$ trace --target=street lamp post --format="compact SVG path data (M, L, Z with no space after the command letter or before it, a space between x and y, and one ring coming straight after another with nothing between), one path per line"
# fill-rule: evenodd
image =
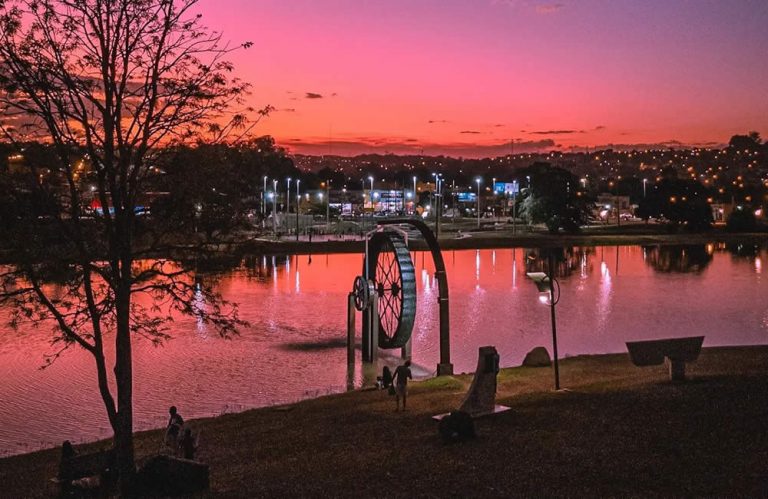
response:
M432 175L435 179L435 200L433 204L435 209L435 233L436 237L439 237L440 229L440 220L442 208L443 201L442 192L442 181L440 173L432 173Z
M375 211L375 207L373 199L374 199L374 178L371 176L369 176L368 179L369 180L371 184L370 191L370 196L372 208L372 211Z
M531 176L527 175L526 177L527 181L528 191L528 198L532 198L533 195L532 186ZM531 232L532 227L531 224L532 224L530 215L527 217L527 223L529 232Z
M553 359L555 382L555 389L560 390L558 354L557 343L556 314L555 306L559 302L560 296L560 288L559 283L554 276L554 256L550 254L548 258L548 274L543 272L537 272L527 273L527 276L533 280L537 287L543 298L542 303L549 304L550 308L552 331L553 353Z
M480 226L480 186L482 179L479 177L475 179L477 184L477 227L479 230Z
M413 175L412 181L413 179L413 207L412 214L414 214L416 210L416 206L417 198L416 191L417 177Z
M287 216L290 212L290 188L291 180L292 180L289 176L287 179L287 183L286 204L286 209L285 211Z
M299 239L299 225L300 197L300 179L297 179L296 186L297 203L296 206L296 241L300 240Z
M273 182L273 210L272 214L273 220L273 232L276 236L277 232L277 218L276 220L277 214L277 192L278 180L274 179Z
M329 215L330 203L330 195L329 188L330 180L327 180L326 183L326 229L328 232L330 225L330 219Z
M645 199L646 195L646 188L648 179L646 178L644 178L643 181L643 196Z
M373 176L369 176L368 179L371 185L370 188L371 215L371 227L372 231L375 227L374 218L375 209L374 192L374 180Z
M513 223L513 235L516 235L516 212L517 196L517 192L513 191L512 193L513 205L513 211L512 215Z
M262 208L261 212L262 216L262 220L264 220L266 216L266 194L267 180L267 176L265 175L263 176L263 180L262 201Z
M491 185L492 193L492 215L495 221L496 217L497 195L496 187L496 183L497 179L495 177L493 178L492 179L492 187Z
M437 195L438 201L436 215L436 237L439 237L440 231L440 226L442 213L444 205L443 194L443 180L439 172L436 177L437 187Z

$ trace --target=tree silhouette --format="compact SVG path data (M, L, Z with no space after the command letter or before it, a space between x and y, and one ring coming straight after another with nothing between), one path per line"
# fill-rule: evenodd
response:
M747 150L756 151L760 149L762 142L759 132L753 131L745 135L736 135L732 136L729 142L729 149L733 151L740 151Z
M234 47L223 42L220 34L207 29L192 11L197 0L10 0L0 3L0 132L13 141L40 139L55 151L49 179L31 183L37 197L47 201L43 215L28 218L7 235L15 265L0 270L0 305L12 304L15 324L23 320L52 320L55 325L53 340L58 349L49 361L76 344L93 356L99 391L113 430L121 488L127 491L134 473L132 340L140 335L158 343L167 337L167 324L174 312L193 314L224 334L231 334L240 323L235 309L211 289L198 287L182 264L163 258L145 260L152 255L165 254L167 241L142 229L143 223L135 212L158 170L154 165L164 147L201 140L221 141L235 134L246 134L255 123L247 119L250 109L239 109L248 86L231 75L233 66L224 59ZM39 179L39 164L27 162L31 179ZM114 339L114 353L104 345ZM64 287L53 290L49 283L53 281Z
M580 188L579 179L571 173L561 168L553 167L549 164L537 162L525 169L520 170L520 177L530 177L528 188L523 191L522 214L530 223L544 223L551 233L557 233L561 227L567 232L577 232L580 226L585 223L589 214L588 200Z
M712 194L710 190L697 181L688 179L681 179L671 176L667 176L649 190L646 197L641 199L637 212L638 216L646 220L652 217L659 218L663 217L671 223L671 227L676 227L681 224L688 230L702 230L710 228L713 221L712 211L710 201Z

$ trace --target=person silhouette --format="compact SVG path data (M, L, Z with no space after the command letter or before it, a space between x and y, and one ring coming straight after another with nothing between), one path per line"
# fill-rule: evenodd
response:
M396 413L400 407L400 399L402 399L403 410L406 410L407 394L407 387L408 379L412 379L412 373L410 368L411 362L409 359L404 364L397 367L394 374L393 379L395 383L396 407Z
M172 447L176 446L184 424L184 421L182 417L178 412L176 406L171 406L169 409L169 421L167 426L165 442L168 446Z

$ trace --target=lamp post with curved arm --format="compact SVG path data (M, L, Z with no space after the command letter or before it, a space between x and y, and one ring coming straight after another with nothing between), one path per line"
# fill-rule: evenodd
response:
M553 355L555 382L555 389L560 390L557 338L556 319L556 313L555 308L560 298L560 284L554 276L554 259L552 255L548 256L548 273L540 272L531 272L526 275L533 281L540 293L539 299L542 303L550 305L552 331Z

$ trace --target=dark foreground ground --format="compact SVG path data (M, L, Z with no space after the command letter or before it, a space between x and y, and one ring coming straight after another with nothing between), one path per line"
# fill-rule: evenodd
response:
M511 411L477 421L478 439L464 443L444 445L430 416L458 407L471 377L440 378L413 384L408 412L393 413L394 401L383 391L359 391L307 401L290 406L268 408L192 422L193 428L202 432L201 459L211 465L211 491L199 497L280 497L313 496L462 497L735 496L768 497L768 347L704 349L698 362L689 366L690 382L670 383L663 367L635 368L625 355L592 356L567 359L561 363L562 385L570 391L553 392L551 369L516 368L503 370L499 377L498 402L511 406ZM59 449L0 460L0 497L49 497L55 492L47 480L56 474ZM140 459L159 448L162 432L154 431L137 436L137 453Z

